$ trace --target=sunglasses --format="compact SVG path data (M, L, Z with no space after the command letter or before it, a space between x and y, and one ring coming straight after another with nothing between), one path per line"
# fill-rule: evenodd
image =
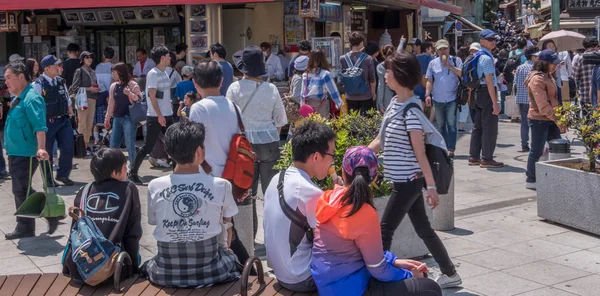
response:
M92 56L85 56L84 59L92 59Z

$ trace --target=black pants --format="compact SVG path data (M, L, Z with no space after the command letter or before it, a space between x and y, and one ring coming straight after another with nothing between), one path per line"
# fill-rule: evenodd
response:
M426 213L422 190L424 187L425 182L424 178L420 178L413 181L404 183L394 182L391 196L381 220L381 226L383 246L384 250L390 250L394 233L407 213L417 234L423 241L434 258L438 263L442 272L448 276L452 276L456 273L455 268L442 242L431 226Z
M473 126L470 144L470 157L474 159L482 159L488 161L492 161L496 146L498 131L498 116L492 114L493 110L493 104L487 88L483 87L476 91L475 96L475 116L473 120Z
M376 105L375 101L371 98L367 100L354 101L352 100L347 100L348 108L349 111L359 111L362 116L367 115L368 111L372 109L376 109Z
M366 290L363 296L395 296L399 295L406 296L442 296L442 291L440 286L434 281L428 278L411 278L400 281L390 282L381 282L372 277L371 277Z
M53 148L54 142L57 142L60 153L58 163L59 167L57 173L57 177L69 177L73 166L74 148L74 142L73 129L70 121L67 116L62 116L64 117L53 119L47 119L47 126L48 130L46 134L46 151L48 151L50 158L46 165L42 165L48 186L52 186L53 179L52 181L53 174L52 170Z
M135 162L130 171L131 175L137 175L142 163L146 156L152 151L161 131L166 131L166 128L173 124L173 116L165 116L167 126L164 128L160 125L158 121L158 117L154 117L148 116L146 124L147 124L147 132L145 141L143 146L140 151L136 154Z
M258 221L256 203L256 199L259 181L260 181L263 197L268 186L271 180L278 172L274 168L280 156L279 141L265 144L252 144L253 150L256 154L254 165L254 178L251 190L252 201L253 211L253 229L254 237L256 237L258 226Z

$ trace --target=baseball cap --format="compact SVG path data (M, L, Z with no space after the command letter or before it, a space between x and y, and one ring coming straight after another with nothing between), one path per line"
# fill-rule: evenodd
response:
M481 50L481 46L480 43L475 42L470 45L470 49L468 50L477 50L477 51Z
M435 45L435 49L438 50L444 48L449 48L449 43L448 41L444 39L441 39L437 41Z
M416 38L412 38L411 42L408 43L408 45L414 45L418 46L422 45L422 41L420 39Z
M368 169L370 179L373 180L378 174L378 160L376 154L372 150L367 147L363 146L354 146L347 149L342 162L342 167L347 176L354 176L354 170L359 167L364 167Z
M533 52L532 56L536 56L539 57L539 56L541 52L542 51L538 51L534 53Z
M561 63L561 61L558 57L558 56L554 51L550 50L546 49L548 50L544 50L539 53L539 60L546 61L556 65Z
M299 71L304 71L307 69L309 58L306 56L300 56L295 60L294 64L294 68Z
M42 69L53 65L57 65L62 64L62 60L57 58L53 55L47 55L41 60L40 65Z
M26 59L18 54L12 54L9 58L9 62L21 61L25 61L23 60Z
M184 66L181 71L182 76L189 77L191 77L193 74L194 70L192 66Z
M484 29L486 30L481 31L479 35L480 39L491 39L496 37L498 35L495 32L489 29Z
M80 63L82 66L84 62L84 58L90 56L90 58L94 54L88 51L84 51L82 52L81 53L79 59L80 59Z

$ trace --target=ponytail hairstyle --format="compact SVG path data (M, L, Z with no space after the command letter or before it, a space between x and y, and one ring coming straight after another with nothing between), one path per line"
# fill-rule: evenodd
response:
M363 166L354 168L352 177L343 170L343 174L346 176L345 181L350 184L349 188L341 200L341 203L346 206L351 205L352 209L345 218L347 218L353 215L360 210L363 205L367 204L373 207L372 194L370 187L371 182L373 181L369 176L369 168Z

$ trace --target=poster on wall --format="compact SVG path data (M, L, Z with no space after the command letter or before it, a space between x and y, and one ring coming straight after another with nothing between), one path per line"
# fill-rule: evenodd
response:
M15 12L9 12L7 13L8 17L8 31L11 32L18 32L18 25L17 16Z
M341 5L327 4L320 4L320 15L318 19L315 21L322 22L335 22L339 23L342 22L342 16L343 14Z
M135 46L126 46L126 63L129 64L134 64L137 62L136 53L137 47Z
M7 13L3 11L0 11L0 32L8 32L8 24Z
M285 2L284 5L284 29L285 27L284 45L292 52L297 52L297 44L304 39L304 19L299 17L299 2Z
M191 50L202 51L206 51L208 48L208 36L204 35L192 35L191 37L190 35L190 40Z
M304 18L318 18L320 15L320 5L319 0L299 0L299 17Z

